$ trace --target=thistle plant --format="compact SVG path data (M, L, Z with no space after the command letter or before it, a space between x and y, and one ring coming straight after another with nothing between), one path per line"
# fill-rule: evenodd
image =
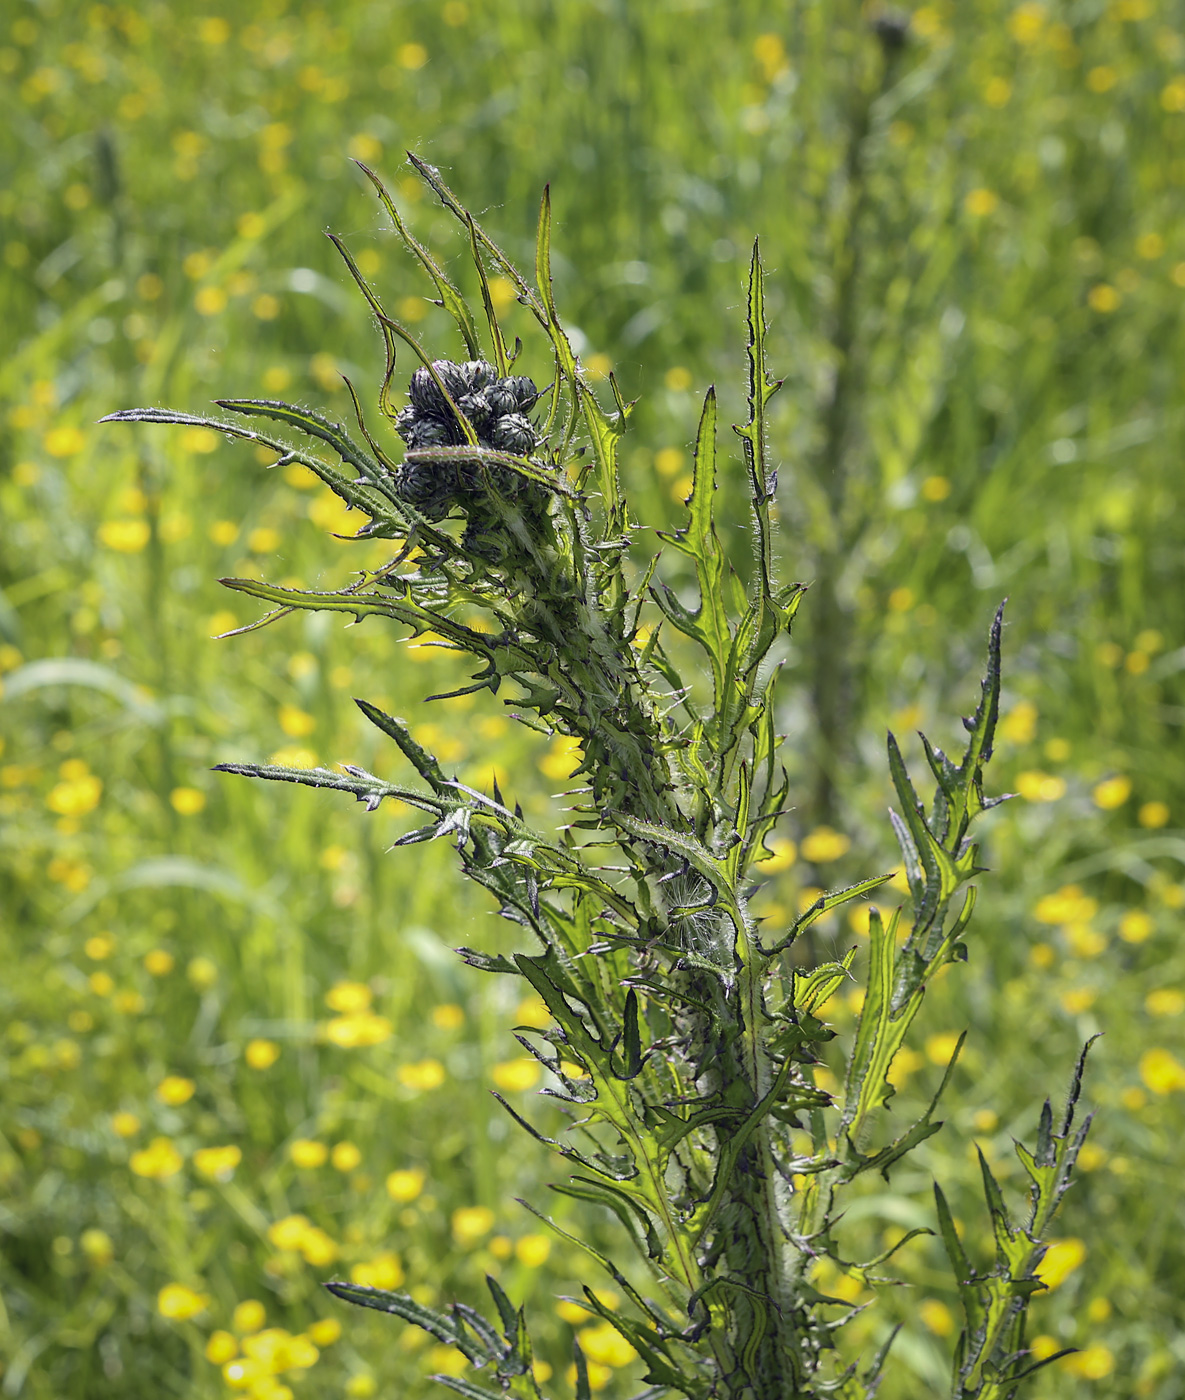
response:
M933 1133L962 1039L926 1112L896 1137L886 1132L891 1070L935 973L966 960L980 864L970 828L998 799L983 794L999 703L1002 608L992 623L981 695L958 760L924 742L936 792L923 806L892 734L887 747L909 898L887 914L870 907L868 952L812 963L804 933L832 911L886 885L886 873L822 895L786 927L762 929L749 904L791 794L776 727L779 656L805 590L777 579L771 511L777 478L767 451L767 407L779 384L768 373L762 264L755 246L748 278L748 419L737 428L750 495L753 555L747 583L725 555L715 517L718 421L714 390L704 398L685 522L660 537L679 570L635 563L638 531L619 478L616 455L632 411L610 376L608 407L591 388L555 307L550 266L550 202L543 196L533 283L521 273L430 167L411 157L421 177L463 229L481 296L485 328L435 256L413 237L377 176L363 167L404 244L430 278L460 337L456 359L434 357L384 309L341 240L333 239L376 319L387 353L378 399L385 433L372 436L352 384L359 437L314 410L268 399L220 399L221 419L150 408L113 414L109 420L211 426L308 468L368 519L357 537L391 541L390 562L340 591L319 592L238 578L223 583L271 606L255 627L301 609L381 618L475 660L471 683L452 694L483 693L531 729L575 740L581 758L562 827L539 831L496 783L488 794L455 780L401 720L360 699L362 714L396 744L418 781L390 783L353 764L332 770L227 763L221 771L347 792L373 810L389 797L426 815L396 846L450 839L464 874L487 891L525 945L510 957L466 947L457 951L475 970L524 980L549 1008L551 1027L517 1036L552 1078L545 1092L572 1120L555 1140L505 1102L515 1122L562 1158L567 1175L551 1189L613 1213L628 1260L606 1253L549 1219L541 1202L523 1202L613 1281L630 1306L612 1311L586 1286L587 1306L621 1334L644 1362L647 1393L749 1400L874 1396L883 1377L893 1333L873 1355L841 1362L842 1327L862 1309L814 1286L820 1261L873 1283L892 1252L857 1263L846 1257L841 1219L844 1193L865 1172L885 1174ZM1025 1325L1048 1230L1090 1123L1074 1128L1082 1059L1061 1116L1043 1107L1035 1149L1016 1146L1032 1187L1027 1215L1014 1218L985 1159L980 1159L996 1254L988 1268L972 1267L939 1186L935 1216L966 1317L953 1357L952 1396L998 1400L1041 1366L1025 1350ZM338 1297L402 1318L462 1352L476 1370L435 1379L471 1400L540 1400L526 1318L492 1278L493 1320L463 1302L437 1312L398 1292L330 1282ZM545 339L555 371L544 389L518 373L490 295L490 275L508 278ZM815 1082L828 1042L827 1002L859 973L867 985L838 1094ZM417 358L403 408L392 403L400 343ZM301 447L241 420L276 422L313 440ZM589 1400L587 1369L576 1346L576 1396Z

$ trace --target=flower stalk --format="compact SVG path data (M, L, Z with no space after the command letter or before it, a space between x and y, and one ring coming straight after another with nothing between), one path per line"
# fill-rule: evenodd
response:
M866 994L839 1095L815 1082L836 1035L823 1016L827 1002L853 975L855 952L811 968L784 957L820 917L885 885L883 873L827 894L764 942L748 901L790 793L776 729L778 655L805 590L777 581L770 510L777 482L767 454L766 405L779 386L766 367L763 269L755 246L747 286L749 418L738 426L754 520L751 582L741 584L715 529L717 411L714 390L705 395L685 523L661 537L668 560L637 570L630 555L637 530L615 464L631 411L611 376L608 408L589 387L554 305L550 272L550 202L542 201L534 283L521 274L429 165L411 161L467 237L482 295L486 332L440 265L410 234L377 176L366 170L399 234L454 317L464 359L433 358L386 311L339 240L334 240L375 315L387 351L378 408L406 449L398 459L368 429L351 385L361 441L316 411L267 399L222 399L220 420L163 410L125 410L111 420L210 425L307 467L368 518L358 537L391 541L391 562L336 593L236 578L223 583L271 606L255 627L303 609L382 617L415 636L428 632L477 664L466 692L487 693L532 729L573 739L581 753L565 826L542 832L497 787L485 794L452 778L402 721L359 699L361 713L398 746L417 780L391 783L351 764L338 771L229 763L221 771L348 792L372 810L391 797L421 811L427 820L395 844L454 841L463 873L486 889L526 942L511 958L459 948L475 969L523 978L549 1008L551 1027L521 1042L545 1067L572 1126L555 1140L505 1102L516 1123L563 1159L568 1175L553 1190L612 1212L635 1258L620 1263L526 1205L612 1278L632 1308L610 1312L586 1286L587 1303L635 1349L652 1390L702 1400L801 1400L874 1395L892 1336L862 1368L837 1361L843 1326L862 1309L818 1292L811 1279L822 1258L863 1279L883 1261L847 1262L837 1236L841 1192L866 1170L884 1172L941 1126L933 1117L958 1055L923 1118L878 1148L893 1065L934 973L964 958L979 866L968 828L995 801L982 791L997 716L1002 618L994 620L982 694L959 762L925 745L938 792L928 810L919 802L892 735L888 758L902 813L894 818L909 881L908 911L871 912ZM1014 1227L985 1163L985 1184L1000 1253L990 1273L974 1273L938 1195L938 1221L968 1318L954 1363L953 1396L1010 1395L1026 1368L1022 1326L1047 1226L1086 1130L1069 1135L1078 1080L1059 1136L1046 1112L1036 1153L1021 1155L1035 1186L1030 1221ZM526 1318L491 1279L494 1320L461 1302L440 1313L399 1292L333 1282L338 1297L399 1316L461 1351L479 1375L436 1379L470 1400L540 1400ZM491 273L510 279L549 347L555 376L543 390L515 370L488 291ZM402 409L391 404L399 340L418 358ZM301 447L273 434L272 423L299 430L312 444ZM590 1400L585 1364L577 1346L577 1400Z

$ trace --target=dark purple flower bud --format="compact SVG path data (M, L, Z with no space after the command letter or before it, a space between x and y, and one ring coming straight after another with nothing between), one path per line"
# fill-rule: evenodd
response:
M455 368L464 383L463 392L479 392L496 382L496 372L488 362L478 360L463 363Z
M532 425L524 415L515 413L502 415L495 423L490 438L492 445L501 450L519 456L528 456L535 448L537 439Z
M527 376L512 376L502 381L502 385L510 390L516 399L519 412L524 413L529 412L534 406L539 396L539 392L533 380Z
M492 419L491 408L484 394L479 391L463 395L457 402L459 407L480 437L486 434Z
M509 380L500 380L484 391L484 396L494 417L519 411L519 401L514 392Z

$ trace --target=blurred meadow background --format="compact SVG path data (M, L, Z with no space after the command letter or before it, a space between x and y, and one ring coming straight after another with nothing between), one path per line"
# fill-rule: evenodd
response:
M994 787L1018 795L989 819L971 966L935 983L896 1076L900 1118L928 1099L959 1031L970 1031L939 1133L848 1213L853 1238L889 1241L931 1220L930 1177L944 1181L974 1257L988 1258L974 1142L1020 1199L1012 1136L1032 1138L1042 1099L1063 1093L1080 1042L1098 1030L1085 1099L1100 1112L1045 1267L1033 1349L1083 1348L1032 1383L1032 1396L1185 1396L1185 1206L1181 1197L1185 718L1180 492L1185 284L1185 9L1170 0L964 0L903 12L909 32L853 0L366 3L178 6L11 0L0 33L0 300L7 344L0 370L0 957L0 1396L421 1396L456 1355L395 1322L335 1305L318 1282L343 1275L435 1301L475 1297L487 1271L533 1310L542 1374L564 1395L575 1330L606 1400L635 1394L640 1370L614 1333L563 1296L598 1280L512 1198L542 1200L558 1166L508 1125L489 1088L548 1118L510 1027L540 1017L450 952L513 947L513 931L461 885L444 844L386 853L408 816L210 773L216 761L354 762L396 773L350 696L407 716L458 774L546 813L572 756L510 722L492 699L424 703L466 678L446 653L322 616L214 642L255 615L222 574L339 587L382 546L337 540L354 522L314 480L203 430L95 426L107 411L157 403L202 413L217 395L288 397L348 416L341 372L374 404L382 344L323 231L340 233L386 302L441 356L458 348L351 158L382 173L416 236L459 261L455 228L403 161L408 148L435 164L511 255L530 267L541 187L552 183L558 299L591 376L615 375L638 406L623 460L637 515L660 527L678 522L699 402L712 381L736 422L745 378L741 300L749 247L760 234L770 293L782 575L812 580L785 686L795 800L760 900L774 922L827 886L895 866L883 730L952 742L972 701L991 610L1008 594L1004 717ZM843 1343L853 1356L905 1319L887 1400L944 1394L958 1307L934 1241L920 1238ZM738 549L747 524L740 464L723 477L720 505ZM860 942L860 915L822 927L821 953ZM530 331L506 284L494 284L511 333Z

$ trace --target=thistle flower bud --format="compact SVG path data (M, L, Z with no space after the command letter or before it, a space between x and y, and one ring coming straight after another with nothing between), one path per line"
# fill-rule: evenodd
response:
M520 457L528 457L538 448L539 436L525 413L538 400L538 389L526 375L499 379L494 368L482 359L460 363L438 360L415 371L409 386L409 404L396 415L395 428L411 452L433 447L463 445L468 438L458 413L470 424L480 447L502 451ZM476 503L491 482L502 496L542 506L544 498L537 488L512 471L494 466L483 471L479 463L460 460L434 463L404 462L396 472L395 487L402 497L432 519L440 519L456 504L466 508ZM451 405L440 387L453 399Z
M490 438L492 445L509 453L520 456L527 456L535 448L537 440L535 432L530 422L522 413L507 413L497 419L491 431Z

